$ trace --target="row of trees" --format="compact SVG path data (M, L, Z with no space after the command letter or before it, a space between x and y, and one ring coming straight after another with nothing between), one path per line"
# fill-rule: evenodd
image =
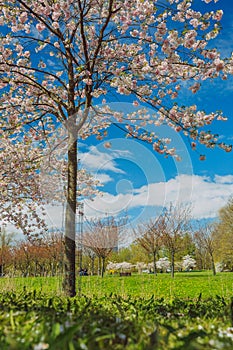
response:
M14 234L7 233L5 229L1 227L0 236L0 270L1 276L7 275L10 276L38 276L55 275L61 272L63 263L64 247L62 236L60 233L53 233L46 235L45 240L33 240L35 241L28 240L16 241Z
M189 226L190 222L188 209L182 208L170 208L165 215L165 219L168 223L162 231L158 223L161 219L156 219L154 223L146 224L145 234L139 235L136 241L147 253L151 255L155 265L156 257L163 255L169 257L171 264L172 275L174 277L175 261L181 261L182 255L189 254L194 257L197 263L197 269L201 269L211 268L215 276L216 272L216 262L218 265L218 270L227 270L233 271L233 227L232 223L233 205L233 198L230 198L227 204L219 212L219 220L211 223L195 223L194 227ZM154 270L156 272L156 264ZM142 231L141 227L139 231Z
M111 260L115 263L127 262L134 266L149 266L154 273L162 270L163 258L173 277L175 270L182 270L185 255L195 259L195 266L198 270L211 269L216 275L216 262L219 269L233 270L233 231L231 219L233 207L233 199L230 199L226 206L220 210L218 222L204 225L197 224L193 230L190 225L190 210L181 206L170 206L168 210L153 220L139 225L134 231L134 241L128 246L124 246L125 228L126 219L118 221L111 217L89 221L81 237L77 237L77 245L76 254L77 260L76 269L87 268L89 274L98 274L103 277L107 265ZM0 270L1 274L44 276L60 274L64 272L64 242L61 233L49 233L41 240L31 241L29 240L15 243L14 236L2 229L0 237Z

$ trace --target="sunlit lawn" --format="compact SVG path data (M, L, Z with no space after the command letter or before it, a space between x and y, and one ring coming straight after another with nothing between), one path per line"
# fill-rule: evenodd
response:
M142 296L149 297L154 293L155 297L168 299L177 297L182 298L198 298L201 292L203 298L208 298L217 295L228 298L233 296L233 273L220 273L215 276L212 276L211 272L191 272L189 273L177 273L173 280L169 274L158 274L157 276L145 274L139 275L133 275L129 277L107 276L103 279L96 276L90 277L83 277L81 280L81 290L89 295L102 295L108 293L114 293L122 295Z
M133 296L150 297L153 293L155 297L169 299L177 297L182 298L198 298L201 293L203 299L218 295L228 299L233 296L233 273L219 273L214 277L210 271L206 272L176 273L173 280L169 274L159 274L155 276L151 274L134 275L126 277L120 277L117 275L107 275L103 278L96 276L89 276L77 277L77 292L90 296L94 295L101 296L112 293L125 296L129 295ZM58 295L62 293L62 277L43 277L12 278L4 277L0 279L0 291L13 290L21 291L24 287L29 290L35 289L40 290L45 293Z

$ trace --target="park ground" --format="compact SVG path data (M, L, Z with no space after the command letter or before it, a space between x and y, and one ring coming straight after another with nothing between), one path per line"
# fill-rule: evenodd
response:
M4 277L0 279L0 350L41 350L45 349L60 350L116 350L120 349L133 350L163 350L178 349L182 350L220 349L227 350L233 349L233 312L232 308L233 286L233 273L222 273L212 276L211 272L203 272L176 273L173 279L166 273L157 275L145 274L122 277L115 275L107 275L103 278L96 276L83 276L77 278L77 295L74 299L62 295L62 279L58 277L10 278Z

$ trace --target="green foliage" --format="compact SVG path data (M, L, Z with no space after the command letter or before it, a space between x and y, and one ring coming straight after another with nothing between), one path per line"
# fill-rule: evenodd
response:
M96 276L86 276L77 278L77 290L79 291L81 286L82 293L90 297L95 296L101 297L107 294L114 293L123 296L136 296L148 298L153 294L157 298L164 298L169 300L172 298L196 298L201 292L204 299L219 295L229 300L232 295L233 273L219 273L214 277L210 271L206 272L186 272L176 273L174 279L171 279L170 274L164 273L155 275L151 274L134 274L129 277L119 277L119 272L115 275L107 275L103 278ZM27 290L37 290L49 295L62 295L62 277L40 277L10 278L5 277L0 279L0 292L7 291L21 291L26 286Z
M164 298L168 300L176 298L192 299L197 297L201 292L203 299L210 298L219 295L224 298L230 300L232 295L233 273L219 273L213 277L211 271L203 271L201 272L186 272L176 273L174 279L171 279L170 274L164 273L155 275L151 274L134 274L129 277L119 277L119 272L115 275L107 275L103 278L96 276L86 276L77 278L77 290L81 289L82 293L90 297L95 296L101 297L107 294L114 293L122 296L149 297L153 294L157 298ZM49 295L62 295L62 277L38 277L16 278L9 278L5 277L0 279L0 291L16 290L18 291L23 290L24 286L31 291L35 289Z
M120 249L117 253L112 253L111 257L110 255L110 260L113 261L120 262L125 261L135 264L140 261L142 261L146 263L150 262L151 260L147 253L145 251L139 244L133 243L128 247L124 247Z
M220 349L229 350L233 348L233 308L232 295L233 273L223 273L212 276L211 272L191 272L189 273L176 273L174 280L167 274L149 275L151 274L133 275L129 277L107 276L103 279L98 276L88 276L77 279L81 287L81 294L74 298L63 297L61 293L60 280L56 278L24 278L12 279L0 278L0 350L7 350L106 350L216 350Z
M226 205L220 209L219 214L219 221L215 228L214 237L216 257L216 262L221 262L226 269L233 271L233 253L232 249L233 241L233 223L232 219L233 211L233 197L230 197Z
M153 274L143 274L139 275L135 274L129 277L109 276L105 276L104 279L97 276L87 276L81 280L83 294L84 293L89 296L97 296L101 297L105 294L116 293L123 296L139 296L147 298L153 294L158 298L164 298L168 300L172 298L196 298L201 292L204 299L206 299L218 295L229 299L232 295L233 273L222 273L212 276L212 272L188 272L176 273L174 279L170 278L170 274L164 273L155 275Z
M146 350L183 349L187 350L198 349L232 349L233 343L233 329L231 325L231 317L230 306L222 296L204 300L200 296L196 299L188 300L175 299L167 301L162 298L158 299L153 296L149 298L122 297L115 294L111 294L102 298L81 296L76 298L58 297L50 297L35 291L30 292L25 289L20 293L7 292L0 294L0 350L25 350L29 349L38 350L46 349L57 350L73 350L78 349L103 350L107 349Z
M178 261L182 261L182 258L187 255L195 256L195 245L191 236L189 233L185 233L183 237L181 239L181 247L176 256L176 260Z

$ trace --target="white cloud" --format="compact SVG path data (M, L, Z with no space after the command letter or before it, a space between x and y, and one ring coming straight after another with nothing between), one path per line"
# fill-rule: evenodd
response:
M135 210L131 219L131 223L135 220L143 220L143 216L147 210L159 208L167 206L171 203L181 202L191 206L194 219L215 218L218 214L218 210L226 204L230 196L233 192L233 175L229 174L224 176L215 175L214 180L206 176L192 175L179 175L167 181L151 183L139 188L134 188L126 193L119 193L115 195L107 192L103 192L103 196L96 197L93 201L86 199L84 209L86 217L99 217L107 214L112 215L117 215L125 211ZM46 211L47 215L46 218L49 228L55 228L60 229L64 224L64 208L61 206L47 206ZM99 174L106 181L111 180L111 178L104 174ZM152 210L152 214L156 211Z
M214 177L216 183L227 184L232 184L233 182L233 175L229 175L221 176L216 175L215 178Z
M101 184L105 184L109 182L113 181L113 177L112 179L108 174L101 173L97 173L96 175L95 173L95 179L99 181Z
M165 182L153 183L134 189L129 193L124 194L120 193L115 195L105 192L101 198L97 198L93 201L85 201L86 214L91 216L104 214L107 213L118 215L123 209L127 210L143 207L162 207L167 206L170 202L174 203L179 202L185 203L192 206L193 212L193 217L197 219L217 217L219 209L226 204L229 197L233 192L233 175L221 176L215 176L214 181L205 176L191 175L179 175Z
M99 150L94 146L93 146L91 147L90 147L88 152L82 153L80 153L80 155L81 165L86 169L93 172L111 171L115 173L119 173L124 174L124 171L117 167L117 165L114 159L120 158L122 155L122 151L102 152Z
M53 205L47 205L46 208L46 215L45 219L47 223L49 229L57 228L58 229L64 227L64 216L65 206L59 205L61 206Z

